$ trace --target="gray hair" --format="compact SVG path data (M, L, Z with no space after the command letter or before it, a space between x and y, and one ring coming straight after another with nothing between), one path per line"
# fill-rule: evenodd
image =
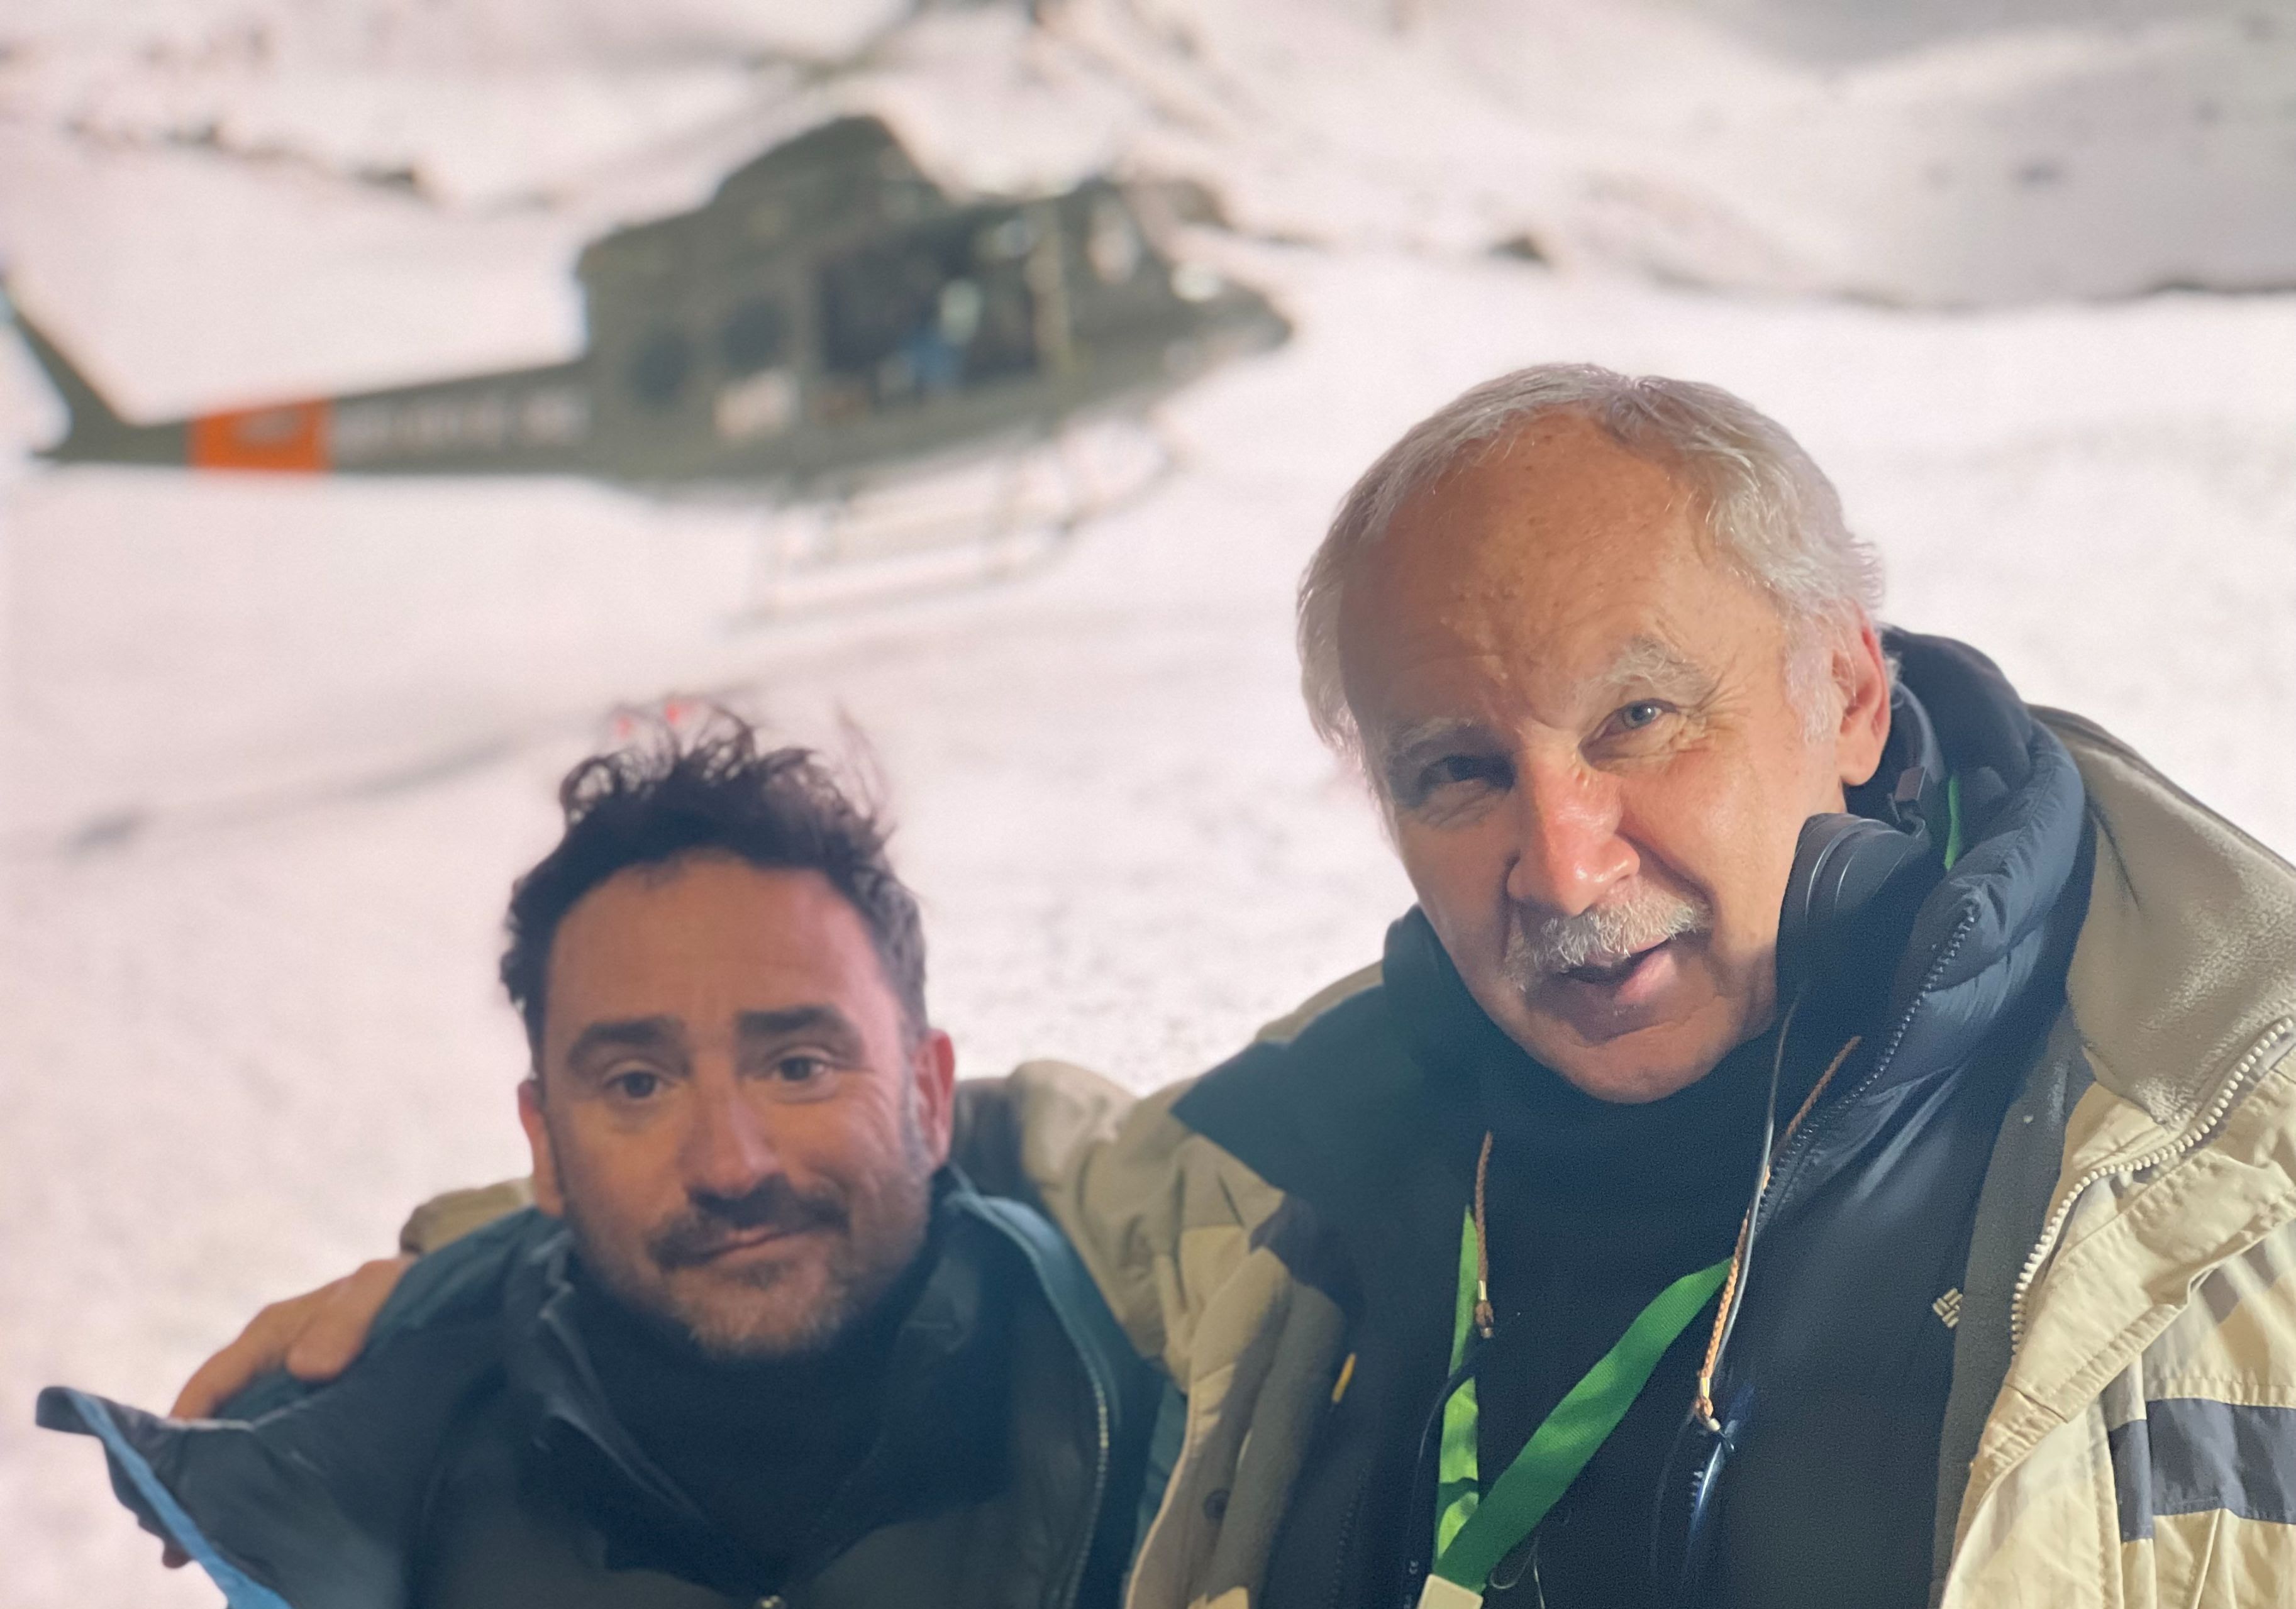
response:
M1823 724L1824 657L1801 649L1823 640L1823 628L1873 620L1882 600L1882 565L1872 547L1847 529L1834 486L1784 429L1742 400L1716 387L1658 377L1629 377L1594 365L1554 363L1527 367L1472 388L1409 430L1364 474L1345 498L1302 578L1298 594L1298 641L1304 692L1311 721L1324 741L1359 760L1361 739L1341 683L1339 624L1346 576L1362 553L1382 537L1407 501L1457 468L1483 461L1521 427L1549 412L1569 412L1589 419L1628 451L1669 469L1697 500L1723 561L1770 597L1802 643L1789 659L1789 687L1814 730Z

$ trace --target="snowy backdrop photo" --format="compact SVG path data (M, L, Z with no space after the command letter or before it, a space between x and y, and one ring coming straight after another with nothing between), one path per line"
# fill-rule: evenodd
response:
M1288 617L1296 574L1350 479L1403 428L1469 384L1529 361L1578 360L1719 382L1779 418L1810 448L1889 565L1889 619L1976 643L2033 699L2088 714L2282 854L2296 854L2296 12L2263 0L11 0L0 9L0 267L9 296L135 421L571 359L586 340L575 259L612 229L692 209L759 151L841 115L873 115L953 197L1049 197L1098 176L1174 194L1173 250L1281 309L1290 340L1218 365L1086 452L1169 461L1049 551L987 579L761 608L759 563L821 510L570 478L267 477L47 463L66 410L15 329L0 332L0 1606L84 1609L217 1603L116 1506L94 1444L32 1429L34 1393L64 1382L156 1408L258 1307L389 1251L406 1209L431 1192L524 1172L512 1097L526 1053L492 978L509 880L554 840L555 779L633 706L710 696L842 753L864 732L900 825L895 853L926 903L934 1009L971 1074L1059 1055L1144 1089L1201 1070L1318 986L1369 961L1409 895L1357 785L1316 743L1299 705Z

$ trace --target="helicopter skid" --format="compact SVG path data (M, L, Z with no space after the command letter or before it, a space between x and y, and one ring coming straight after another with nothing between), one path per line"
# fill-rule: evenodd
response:
M1151 422L1103 422L1067 431L1029 448L869 486L810 504L776 511L759 534L751 586L736 624L753 624L862 607L906 596L993 584L1038 569L1056 559L1083 524L1144 496L1176 468L1175 455Z

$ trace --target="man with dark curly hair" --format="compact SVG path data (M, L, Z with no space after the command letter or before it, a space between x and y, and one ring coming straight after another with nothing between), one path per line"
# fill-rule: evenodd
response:
M400 1288L400 1331L334 1384L278 1405L242 1398L221 1421L163 1420L70 1391L44 1394L42 1422L102 1438L119 1488L148 1524L209 1568L234 1605L634 1607L727 1604L1061 1605L1111 1603L1129 1550L1145 1442L1139 1364L1066 1244L1028 1208L983 1197L950 1168L954 1050L927 1017L917 903L888 864L882 825L804 749L761 749L750 728L724 716L691 740L674 736L586 761L563 783L564 837L514 887L501 977L527 1025L533 1064L518 1093L538 1206L463 1237Z

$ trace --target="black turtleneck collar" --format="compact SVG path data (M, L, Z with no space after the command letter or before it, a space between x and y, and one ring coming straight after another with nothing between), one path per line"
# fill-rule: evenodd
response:
M816 1541L824 1516L880 1435L894 1345L931 1264L922 1256L871 1310L822 1352L782 1360L744 1360L712 1357L670 1324L633 1309L603 1286L577 1254L569 1266L573 1321L611 1414L654 1466L719 1530L740 1540L775 1579L783 1578Z

